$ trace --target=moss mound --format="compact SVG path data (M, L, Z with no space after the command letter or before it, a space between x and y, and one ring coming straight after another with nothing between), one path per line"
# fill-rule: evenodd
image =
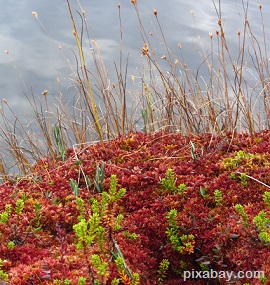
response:
M189 137L174 133L132 133L120 137L112 141L80 148L67 150L65 161L54 161L49 158L42 159L33 169L33 175L8 182L0 186L1 203L0 208L0 252L1 264L0 279L11 284L194 284L226 284L226 278L210 278L210 272L235 271L234 281L239 284L246 282L254 284L270 284L270 189L270 130L252 135L228 133L222 137L216 137L210 134ZM240 272L264 271L264 276L251 278L247 274L241 278L236 274ZM202 272L201 276L188 276L188 272Z

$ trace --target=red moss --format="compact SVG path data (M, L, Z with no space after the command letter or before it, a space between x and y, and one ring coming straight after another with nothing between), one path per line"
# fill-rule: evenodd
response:
M140 284L158 284L157 270L162 259L168 259L170 266L163 284L193 284L194 280L183 281L182 276L175 271L181 271L181 261L188 268L182 270L200 270L200 261L203 256L209 261L208 267L215 270L239 271L264 270L270 285L270 260L269 245L263 245L258 238L258 230L251 221L261 210L268 211L262 199L263 192L270 190L252 179L248 179L248 185L244 188L237 172L244 172L264 183L270 185L270 169L255 159L251 167L242 162L234 171L222 167L222 161L239 150L264 156L265 161L270 161L270 130L249 136L244 134L228 134L222 138L206 134L201 136L185 137L178 134L162 133L131 133L105 143L104 147L98 144L76 150L76 156L72 149L67 150L67 158L64 163L44 158L33 168L34 173L33 178L25 178L13 183L7 183L0 186L0 213L4 213L6 204L11 204L13 209L6 224L0 224L1 236L0 258L4 260L2 269L8 273L11 284L49 284L54 278L71 280L71 284L77 284L79 276L89 277L89 269L84 255L76 249L73 225L77 223L79 213L75 198L69 184L70 178L79 180L80 196L85 200L87 215L91 214L89 198L95 197L99 200L100 194L95 192L93 187L87 190L83 176L76 162L79 158L84 174L93 182L97 165L104 163L105 167L104 191L108 189L110 175L115 173L118 178L118 187L126 187L127 193L120 201L115 211L124 214L125 219L120 230L114 233L114 238L121 249L127 264L132 271L140 273L141 279ZM190 254L181 254L173 249L166 234L167 224L166 215L172 209L178 209L177 222L180 234L192 234L195 238L195 252ZM177 185L184 183L187 187L184 194L171 193L162 188L161 181L169 167L174 171ZM237 203L242 204L249 217L250 226L245 227L240 222L241 218L234 208ZM16 200L27 195L22 215L15 214ZM41 206L40 227L35 233L35 205L38 201ZM216 205L213 192L218 189L223 194L222 205ZM110 260L111 275L107 284L115 277L119 277L114 263ZM196 160L191 156L189 141L195 145ZM138 236L136 240L130 240L124 232L134 233ZM15 249L8 249L7 241L14 241ZM205 188L206 196L200 195L200 187ZM243 281L259 284L258 279ZM235 173L236 179L228 178L231 173ZM205 280L195 280L199 284L205 284ZM210 280L213 284L218 280Z

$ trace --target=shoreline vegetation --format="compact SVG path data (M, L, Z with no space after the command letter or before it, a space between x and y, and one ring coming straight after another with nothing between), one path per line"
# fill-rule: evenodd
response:
M205 49L202 43L198 52L202 57L202 62L195 73L190 70L183 57L179 59L168 45L158 16L159 11L153 9L153 17L159 30L158 35L148 35L140 15L139 1L131 1L138 19L142 43L141 54L143 65L139 79L141 89L131 103L129 98L132 91L128 89L128 64L123 47L124 27L121 20L121 7L119 3L120 63L115 65L116 83L111 82L98 45L90 36L90 28L86 13L78 2L80 10L76 10L67 0L67 7L78 51L74 53L77 65L73 72L73 81L76 92L72 106L61 96L52 98L46 89L40 98L32 94L26 94L35 115L34 121L29 120L28 128L12 109L7 100L3 99L1 113L3 123L0 127L1 138L21 175L11 175L2 155L0 167L3 182L0 186L0 284L100 284L125 285L148 284L227 284L225 278L183 280L184 272L201 272L205 275L211 271L258 272L264 273L254 278L234 278L234 284L270 284L270 152L269 65L262 5L257 8L261 16L263 41L258 40L248 19L248 0L243 6L243 29L238 32L239 54L231 54L221 13L222 7L213 3L217 13L217 31L209 34L210 48ZM163 54L159 59L151 40L155 36L162 40ZM86 41L91 49L95 66L88 67L84 49ZM200 72L202 65L207 75L202 79ZM251 84L249 75L256 80L256 85ZM33 131L36 124L41 129L39 133ZM32 12L42 27L37 12ZM13 114L14 123L8 115ZM181 53L181 43L177 46Z
M255 278L243 278L231 280L236 284L270 284L270 256L269 252L270 240L270 154L269 149L270 131L263 131L253 135L228 133L223 138L209 134L188 137L175 133L131 133L110 141L80 148L68 149L63 162L60 155L57 161L48 157L40 160L33 170L33 175L19 179L15 182L7 182L1 186L1 198L0 222L1 240L0 255L2 260L0 273L1 279L9 284L195 284L227 284L224 278L208 279L189 279L183 281L183 272L194 271L201 271L205 274L210 271L243 272L262 272Z

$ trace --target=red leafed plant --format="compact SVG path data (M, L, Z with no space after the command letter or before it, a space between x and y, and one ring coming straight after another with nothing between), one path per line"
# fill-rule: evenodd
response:
M7 284L191 284L226 284L225 278L195 278L195 272L203 272L204 276L211 272L243 272L261 271L265 274L259 278L235 278L234 283L270 284L270 199L269 195L270 175L270 131L265 131L250 136L243 134L228 134L222 138L206 134L199 136L186 137L175 133L132 133L102 144L91 145L81 149L67 150L65 161L53 161L48 157L41 160L35 167L32 175L1 185L0 222L0 256L1 260L0 279Z

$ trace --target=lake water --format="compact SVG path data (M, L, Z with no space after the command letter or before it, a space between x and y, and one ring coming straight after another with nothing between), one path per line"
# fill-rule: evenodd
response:
M76 43L72 31L72 27L66 2L62 0L48 0L44 1L28 0L19 1L15 0L4 1L0 0L1 7L0 16L0 92L0 99L5 98L18 117L31 116L31 108L23 93L38 95L42 98L42 90L48 90L48 96L53 95L57 97L61 91L64 96L72 98L75 89L69 88L72 84L72 73L67 58L75 68L75 62L72 50L76 51ZM153 12L155 8L158 12L158 18L169 46L177 52L177 45L181 42L182 52L189 67L195 72L202 60L194 48L194 44L198 43L198 34L202 43L209 47L209 33L214 33L218 29L217 16L212 0L171 0L167 1L155 0L137 0L140 15L148 34L152 32L154 37L158 28ZM141 50L143 43L139 29L139 25L133 5L129 0L97 0L82 0L80 3L86 13L88 22L91 29L91 39L95 39L101 51L106 65L113 81L114 77L114 61L119 62L119 14L118 3L121 7L121 16L123 32L123 53L125 58L129 53L129 75L138 76L141 71ZM221 0L222 18L231 50L238 49L237 34L243 27L244 17L242 1L232 0ZM261 1L253 0L249 3L248 16L252 29L258 40L262 40L262 27L258 5L263 4L263 10L267 40L270 32L270 3L266 0ZM79 3L75 1L71 1L72 8L80 10ZM162 55L159 44L156 38L156 49L158 56ZM88 68L91 69L91 58L87 58ZM37 13L38 19L32 15L33 11ZM75 16L78 24L79 24L79 17ZM6 109L6 115L12 117ZM243 0L245 7L248 2ZM218 1L213 1L218 7ZM4 109L6 104L2 103Z

